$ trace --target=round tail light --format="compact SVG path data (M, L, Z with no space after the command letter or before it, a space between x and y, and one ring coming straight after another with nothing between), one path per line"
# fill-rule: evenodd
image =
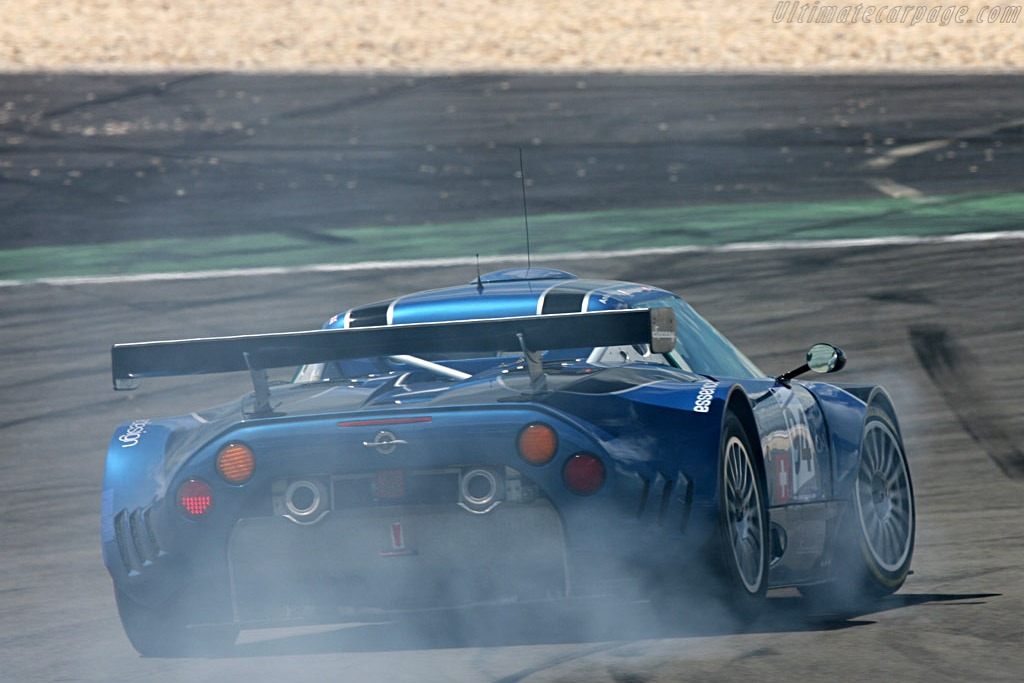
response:
M254 456L250 448L240 443L228 443L217 456L216 465L218 473L229 483L238 485L246 482L252 477L254 470Z
M201 517L213 506L213 494L211 488L206 482L196 479L188 479L179 486L177 497L177 504L185 516L194 519Z
M605 479L605 468L602 462L594 455L587 453L577 453L568 460L563 470L563 479L567 487L573 492L580 495L590 495L600 489Z
M556 432L548 425L541 423L532 423L524 428L519 434L517 446L521 457L529 463L537 466L546 464L555 456L558 445L558 438Z

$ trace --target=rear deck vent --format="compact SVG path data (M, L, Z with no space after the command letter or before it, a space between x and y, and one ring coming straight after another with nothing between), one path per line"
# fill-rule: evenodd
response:
M361 308L353 309L348 316L348 327L353 328L373 326L382 326L388 324L387 316L387 312L391 302L385 302L385 303L367 306Z
M586 291L564 291L552 290L545 295L543 303L541 313L546 314L572 313L581 311L583 302L586 295Z

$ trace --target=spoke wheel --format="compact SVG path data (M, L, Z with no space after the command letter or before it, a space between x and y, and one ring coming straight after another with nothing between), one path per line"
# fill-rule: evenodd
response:
M869 405L860 450L860 459L853 484L849 504L832 552L832 579L827 583L799 588L803 594L824 605L844 611L857 611L867 603L895 592L903 583L909 573L916 533L914 494L910 472L899 431L891 414L880 406Z
M866 427L863 440L861 461L855 485L855 501L865 549L873 563L886 573L897 573L908 559L911 552L914 533L914 508L908 468L900 442L888 425L880 421L870 421Z
M746 432L738 419L732 414L726 416L720 456L720 536L724 574L729 580L732 602L743 610L754 607L765 595L768 579L769 554L768 543L768 519L763 485Z
M725 462L726 522L732 554L741 581L748 592L757 592L763 580L763 565L762 560L765 550L765 539L762 531L764 526L756 475L753 469L749 454L744 445L737 437L731 437L725 447Z
M854 487L854 502L864 558L873 578L884 588L898 588L905 578L913 549L914 527L913 490L901 440L887 420L869 419L865 425L860 448L860 462Z

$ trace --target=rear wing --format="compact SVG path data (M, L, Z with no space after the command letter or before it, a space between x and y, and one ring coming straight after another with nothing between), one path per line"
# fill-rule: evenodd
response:
M670 308L655 308L559 314L341 329L115 344L112 348L112 375L115 390L135 389L142 378L261 370L345 359L431 352L521 351L530 358L536 351L648 343L653 353L666 353L674 347L676 335L675 316Z

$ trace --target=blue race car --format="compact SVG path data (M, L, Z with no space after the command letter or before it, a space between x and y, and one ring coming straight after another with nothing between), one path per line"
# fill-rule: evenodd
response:
M915 536L915 508L909 469L893 404L882 388L793 381L799 374L836 372L846 363L842 351L828 344L814 344L801 367L777 377L767 376L680 298L654 286L582 278L554 269L499 270L469 284L405 296L341 312L317 331L115 345L111 353L115 389L131 388L145 377L237 371L250 371L255 390L230 404L173 418L133 420L116 429L108 450L102 500L102 546L124 628L135 649L146 655L175 654L232 642L240 628L317 621L345 621L387 611L661 591L699 576L715 578L724 599L741 611L755 610L769 588L793 586L808 594L881 596L897 590L908 575ZM299 366L292 383L269 385L266 369Z

